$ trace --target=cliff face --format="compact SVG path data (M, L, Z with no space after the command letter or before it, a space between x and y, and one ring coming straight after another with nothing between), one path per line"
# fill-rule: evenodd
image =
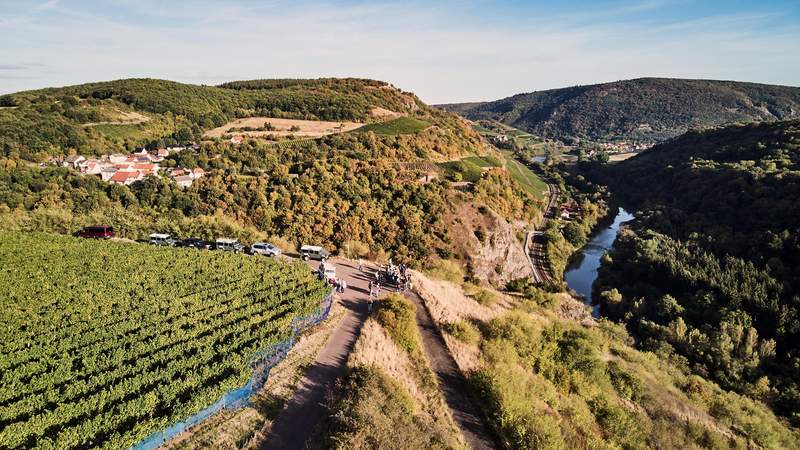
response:
M523 236L527 223L522 221L510 222L487 208L482 208L473 204L462 204L448 220L452 227L452 235L457 241L454 246L465 260L474 276L488 281L496 286L504 286L508 281L531 275L530 267L524 252L524 242L517 236Z

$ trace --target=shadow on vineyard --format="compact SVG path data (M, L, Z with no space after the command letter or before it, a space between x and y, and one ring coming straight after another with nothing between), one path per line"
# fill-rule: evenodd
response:
M253 367L253 375L245 385L237 389L232 390L222 396L218 401L189 418L170 426L164 430L155 433L133 447L134 450L148 450L156 448L193 426L197 425L222 409L237 409L251 404L250 397L262 388L269 375L270 369L283 360L294 345L298 336L306 329L315 325L326 319L330 312L333 298L332 292L325 297L318 310L309 316L300 318L294 320L293 330L290 338L277 344L272 345L253 356L249 366Z

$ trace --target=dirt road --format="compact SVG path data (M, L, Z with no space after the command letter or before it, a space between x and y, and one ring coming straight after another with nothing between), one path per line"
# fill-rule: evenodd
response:
M492 436L481 412L473 398L469 395L465 379L448 350L443 337L434 323L422 299L415 293L406 291L405 296L416 305L416 321L423 342L424 352L432 369L438 378L439 384L449 408L457 425L461 430L468 445L473 449L487 449L498 448L494 442Z
M351 262L334 258L330 261L336 266L337 276L347 282L348 287L344 293L339 295L340 301L347 311L338 328L333 333L299 383L294 395L274 423L266 443L262 448L267 449L286 449L297 450L302 449L306 441L324 414L323 402L325 395L342 374L348 357L367 317L368 287L370 276L359 271L357 266ZM309 266L316 269L320 263L310 261Z

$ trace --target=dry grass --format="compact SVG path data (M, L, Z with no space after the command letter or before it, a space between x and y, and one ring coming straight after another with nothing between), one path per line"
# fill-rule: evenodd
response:
M292 136L314 138L353 130L363 125L362 123L350 122L338 122L303 120L262 117L251 117L247 118L237 119L222 126L215 128L204 133L204 137L211 138L218 138L231 133L254 137L261 137L271 135L278 137ZM231 129L245 127L260 128L267 122L275 127L275 131L231 131ZM291 127L298 127L298 131L291 131Z
M612 162L618 162L623 161L632 157L638 154L640 152L626 152L624 153L620 153L610 154L609 157L609 161Z
M370 318L365 322L355 346L348 360L348 367L352 368L359 365L379 367L392 378L399 382L415 400L422 404L426 401L425 396L415 381L415 371L412 366L408 354L398 347L376 320Z
M148 122L151 118L135 111L126 111L114 110L113 113L117 116L117 120L113 121L94 122L82 124L86 127L100 125L131 125Z
M445 402L437 383L430 385L426 384L422 379L423 372L436 379L426 361L412 363L412 359L409 354L398 346L380 324L374 318L369 318L365 323L353 350L348 360L348 367L352 369L359 366L378 368L400 384L414 401L414 414L420 417L426 422L437 424L462 448L466 448L465 442L453 419L449 409Z
M490 305L482 305L466 295L461 286L447 281L432 279L416 271L410 271L415 289L425 303L434 321L442 331L450 324L461 321L474 322L486 322L513 307L514 299L496 292L497 301ZM444 339L460 370L465 373L477 369L481 363L481 357L480 350L476 344L462 341L453 336L449 333L443 332Z
M378 118L388 120L395 119L404 116L405 114L400 113L393 111L380 107L374 107L371 112L372 116Z

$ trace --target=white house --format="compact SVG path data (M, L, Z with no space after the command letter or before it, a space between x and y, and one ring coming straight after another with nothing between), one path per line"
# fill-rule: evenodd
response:
M65 158L62 164L65 167L69 167L74 169L78 169L80 163L84 162L86 160L83 156L79 155L73 155Z

